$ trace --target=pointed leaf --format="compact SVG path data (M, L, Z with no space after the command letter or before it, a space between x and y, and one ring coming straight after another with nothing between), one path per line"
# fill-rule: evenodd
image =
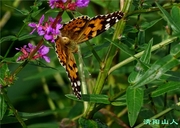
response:
M7 37L2 37L0 40L0 44L6 41L13 41L17 40L17 37L15 36L5 36Z
M138 88L129 87L126 92L126 97L128 112L128 116L131 128L135 123L136 121L140 110L143 104L143 97L144 93L142 89Z
M66 94L65 96L71 99L75 100L80 101L83 100L84 101L92 102L96 103L109 104L110 104L110 103L109 99L107 95L101 95L97 94L85 95L86 94L82 95L82 96L81 100L77 99L73 94Z
M179 19L180 15L180 8L177 6L173 6L172 10L171 11L171 15L173 19L180 28L180 17Z
M164 94L165 93L175 90L179 89L180 87L180 83L178 82L170 82L164 85L162 85L159 87L153 92L152 93L152 97L156 97Z
M140 28L145 31L146 30L149 28L150 28L162 19L162 18L149 22L145 22L140 25Z
M105 124L99 121L95 121L91 119L90 121L90 119L80 118L79 121L80 126L83 128L107 128L109 127Z
M180 33L180 26L178 25L177 24L167 11L156 2L156 4L163 14L163 15L168 22L172 28L176 33Z
M147 48L145 50L143 55L141 56L140 61L138 61L137 65L135 67L135 71L134 71L130 74L128 78L128 82L132 84L136 83L142 76L143 74L144 76L144 72L148 69L147 64L151 63L150 62L151 54L151 48L153 43L153 39L151 39L148 43Z
M179 60L170 55L167 56L157 61L144 73L142 77L138 79L137 83L134 84L134 86L139 87L149 83L160 78L163 74L169 70L180 63Z
M7 109L7 105L4 98L2 94L0 94L0 120L2 120ZM1 85L0 84L0 86L1 86Z
M142 55L140 59L141 61L142 62L148 64L149 64L151 56L151 50L153 42L153 37L148 43L148 44L145 50L143 55Z
M28 10L24 9L25 10L20 10L12 6L6 5L4 5L15 10L24 15L28 15L30 12Z
M59 126L59 124L54 122L55 123L51 122L53 123L41 123L35 124L35 123L31 125L28 125L28 128L58 128Z
M110 41L109 39L106 39L118 48L130 56L133 56L134 58L134 53L133 55L129 48L125 45L124 44L120 44L114 41ZM135 56L135 58L136 58L136 57Z
M10 84L10 82L9 84L7 80L4 79L7 78L10 76L10 71L8 67L8 64L7 63L3 63L1 66L0 75L0 86L6 86Z
M28 35L24 35L18 38L19 42L20 41L31 38L37 37L37 35L32 35L34 34L30 35L32 34L26 34Z
M180 43L176 44L178 45L173 46L170 52L171 55L177 58L180 57Z

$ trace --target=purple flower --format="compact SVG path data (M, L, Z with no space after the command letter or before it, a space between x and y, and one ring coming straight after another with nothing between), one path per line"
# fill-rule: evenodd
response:
M38 24L34 23L30 23L29 26L33 28L34 28L32 32L29 34L32 34L36 29L37 31L40 36L44 36L45 39L51 42L55 42L55 40L58 34L59 35L60 33L60 29L64 26L60 24L60 23L62 19L59 20L58 23L57 22L55 28L52 27L52 23L53 24L55 19L54 19L51 17L49 17L48 21L43 23L44 18L44 14L39 21L39 22Z
M60 0L49 0L49 2L48 2L50 7L51 7L52 10L56 5L56 3Z
M41 36L43 36L45 33L43 26L39 26L37 30L38 34Z
M64 3L68 1L66 0L60 0Z
M30 23L27 25L33 28L34 28L30 34L31 34L37 29L42 26L40 25L43 23L44 19L44 15L42 15L42 17L40 19L38 24L34 23Z
M23 60L22 61L28 58L29 54L29 52L27 50L27 45L24 45L24 46L19 49L20 48L16 48L14 49L18 50L22 52L22 55L17 58L17 61Z
M34 44L28 43L28 47L26 49L27 52L30 53L37 47L33 45Z
M45 47L47 46L42 45L38 51L39 56L43 58L45 61L49 63L50 61L50 59L47 55L47 54L49 51L49 47Z
M60 8L64 10L70 9L68 10L74 10L78 7L81 7L79 8L83 7L87 7L90 1L91 0L73 0L75 1L71 0L49 0L49 2L48 2L50 7L53 9L54 8Z
M62 25L59 23L58 23L56 24L56 28L52 28L52 23L53 23L55 19L54 19L51 17L50 16L48 22L45 26L46 30L45 31L44 37L47 41L48 40L52 42L55 42L55 40L58 34L59 36L60 33L60 29L64 26ZM62 20L60 18L60 21L59 22ZM49 23L51 24L48 24Z
M59 5L59 3L66 3L68 1L66 0L49 0L49 2L48 2L50 7L52 8L50 9L53 9Z
M22 53L22 55L18 57L17 61L22 61L28 58L30 53L34 52L32 51L37 47L33 45L34 44L28 43L28 45L24 45L23 47L19 49L20 48L16 48L16 50L20 50ZM50 59L47 55L47 54L49 51L49 47L47 47L43 45L39 48L38 52L31 58L35 60L39 58L43 58L45 61L49 63L50 61Z
M76 3L77 7L87 7L90 1L91 0L77 0Z

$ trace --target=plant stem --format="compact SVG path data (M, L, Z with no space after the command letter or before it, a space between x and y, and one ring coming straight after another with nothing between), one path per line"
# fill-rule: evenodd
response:
M10 108L13 112L17 120L19 121L23 128L26 128L27 127L23 120L20 116L17 111L13 106L5 91L4 89L1 89L1 93L5 99L5 100Z
M100 65L100 70L97 80L96 84L93 90L93 94L100 94L103 88L104 84L105 81L108 76L108 73L112 63L115 55L116 53L116 46L115 46L111 44L109 48L108 52L104 61ZM94 111L96 107L96 103L89 103L88 106L87 110L84 114L83 116L88 119L91 119L96 111ZM114 33L113 40L117 38L117 36L121 34L123 32L125 24L125 21L121 20L119 24L120 24L121 27L117 27L119 28L115 30L118 31ZM126 14L128 11L132 2L132 0L127 0L124 4L123 12Z
M117 69L123 66L123 65L127 65L126 64L131 62L138 58L139 58L143 55L141 54L144 54L144 51L143 51L141 52L140 52L131 57L130 57L123 61L115 65L109 70L108 74L110 74ZM163 41L160 43L155 45L151 48L151 52L156 50L171 43L179 37L172 37L168 39Z
M30 54L27 59L28 60L25 60L20 66L19 64L19 68L18 66L15 71L12 72L10 77L8 77L14 80L16 76L28 63L33 57L39 49L43 44L43 37L39 42L36 47ZM10 101L3 88L2 91L3 92L1 92L6 100L7 102L7 103L14 113L14 114L19 122L20 122L23 127L24 128L26 128L26 126L22 119L19 115L18 113L13 106ZM52 27L56 27L55 26L60 19L63 12L59 12L55 20L52 25ZM18 32L17 36L19 36L25 25L25 23L19 32ZM52 109L55 109L54 104L50 104ZM5 56L8 55L9 51L7 51ZM43 88L46 90L47 92L47 88ZM13 41L12 45L14 43ZM12 46L13 45L9 46L12 47ZM10 47L9 49L11 49ZM51 101L50 103L52 103Z

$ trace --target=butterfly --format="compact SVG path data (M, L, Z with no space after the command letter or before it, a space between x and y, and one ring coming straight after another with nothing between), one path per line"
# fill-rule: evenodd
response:
M81 85L78 73L78 70L74 56L73 52L74 53L78 51L78 49L77 45L97 36L98 35L107 30L111 27L123 17L124 13L120 11L117 11L112 13L104 15L98 15L92 18L91 18L87 16L81 16L74 19L73 19L67 23L66 22L60 30L62 34L58 36L55 41L55 50L58 58L62 66L65 68L68 75L69 79L71 82L72 89L74 93L75 96L79 99L81 99L81 89L80 85Z

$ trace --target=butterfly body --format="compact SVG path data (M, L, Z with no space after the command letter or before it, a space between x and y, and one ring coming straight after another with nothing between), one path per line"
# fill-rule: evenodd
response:
M116 12L104 15L99 15L92 18L90 18L87 16L81 16L74 19L63 25L63 28L59 31L61 31L61 35L57 37L57 39L55 41L55 47L58 58L61 64L66 70L69 78L71 82L72 90L73 88L74 93L79 100L81 98L80 79L79 81L78 71L74 57L73 53L77 52L79 50L78 49L77 45L90 39L93 38L98 35L107 30L117 22L123 17L123 13L119 11Z

